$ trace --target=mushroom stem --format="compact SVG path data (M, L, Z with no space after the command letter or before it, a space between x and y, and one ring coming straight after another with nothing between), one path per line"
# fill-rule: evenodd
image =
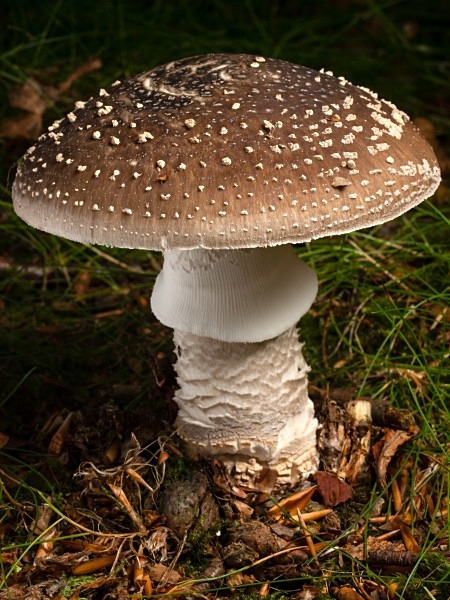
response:
M300 260L290 245L276 247L227 250L174 250L165 252L164 266L156 281L152 297L152 308L159 320L175 330L174 338L178 359L175 367L180 388L174 398L180 408L177 423L181 436L204 454L220 456L242 479L252 478L265 466L276 469L282 481L294 482L299 474L312 471L317 461L315 436L317 425L307 390L307 373L310 369L305 363L295 327L299 319L309 308L316 296L317 278L313 270Z
M264 467L276 469L279 482L293 483L301 474L312 472L317 465L316 436L317 421L314 417L312 401L308 398L307 375L309 368L304 360L296 329L292 328L273 339L255 343L225 342L178 331L173 332L178 359L176 367L180 389L174 394L179 410L176 424L180 435L201 453L217 456L244 482L255 478Z

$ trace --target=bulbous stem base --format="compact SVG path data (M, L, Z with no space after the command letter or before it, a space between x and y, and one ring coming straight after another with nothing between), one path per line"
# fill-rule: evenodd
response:
M293 483L302 474L311 473L317 466L316 433L317 421L314 417L312 401L308 398L307 375L309 369L302 355L302 344L298 342L297 329L293 327L275 338L257 343L225 342L175 330L174 339L178 360L175 366L180 387L174 396L179 408L176 425L180 436L202 453L219 457L242 482L253 480L264 467L276 469L280 482Z

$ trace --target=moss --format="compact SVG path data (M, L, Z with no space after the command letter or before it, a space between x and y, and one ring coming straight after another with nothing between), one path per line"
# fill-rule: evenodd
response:
M61 590L60 589L60 594L65 598L70 598L76 591L80 586L88 584L97 578L94 576L74 576L68 578L65 582Z
M450 561L444 555L437 552L427 552L421 559L418 565L416 573L401 576L397 579L400 589L404 588L408 590L408 598L411 600L423 600L423 598L432 597L436 600L448 600L450 597Z

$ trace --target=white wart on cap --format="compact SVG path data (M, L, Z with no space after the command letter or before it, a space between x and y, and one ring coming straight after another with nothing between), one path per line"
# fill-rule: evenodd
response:
M430 196L440 183L439 169L433 151L404 113L366 88L357 87L340 78L280 60L244 55L216 54L183 59L159 67L101 91L99 97L77 103L74 111L52 126L23 157L13 188L14 209L30 225L79 242L152 249L239 248L295 243L359 229L391 220Z

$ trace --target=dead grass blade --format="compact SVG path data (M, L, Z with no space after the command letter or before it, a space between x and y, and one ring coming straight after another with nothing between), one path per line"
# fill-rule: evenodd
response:
M137 527L141 533L146 533L146 528L141 519L132 506L125 493L122 488L118 486L108 482L108 487L110 488L114 495L123 507Z

